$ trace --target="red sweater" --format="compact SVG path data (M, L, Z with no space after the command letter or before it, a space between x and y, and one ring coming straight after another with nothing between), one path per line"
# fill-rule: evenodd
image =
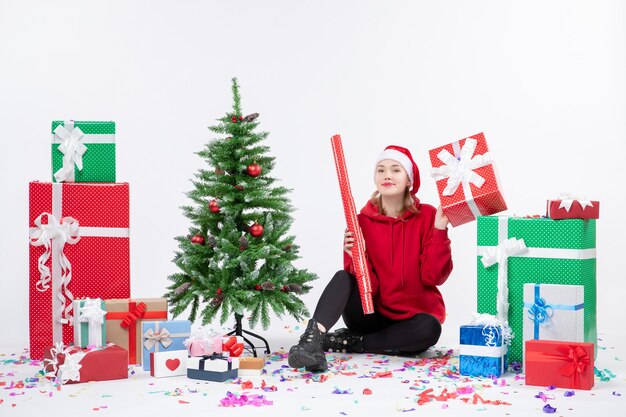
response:
M417 215L408 211L398 219L379 214L376 206L369 201L357 216L366 245L366 250L372 283L374 305L377 312L393 320L403 320L422 312L432 314L443 324L445 317L445 305L441 294L436 286L441 285L446 281L452 270L452 265L450 242L447 235L447 230L434 229L434 221L436 210L433 206L419 203ZM344 269L354 275L354 270L351 257L344 251Z

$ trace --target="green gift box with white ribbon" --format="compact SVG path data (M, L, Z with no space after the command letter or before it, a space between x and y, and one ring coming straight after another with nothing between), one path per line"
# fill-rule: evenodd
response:
M116 182L115 134L115 122L111 121L52 121L52 170L54 182Z
M503 216L484 216L478 218L477 301L477 312L498 315L509 324L514 334L509 351L509 360L514 361L523 361L523 324L526 310L524 306L524 284L532 283L570 285L582 285L584 289L584 341L593 343L597 347L596 306L596 279L595 220L570 219L564 220L555 220L544 218L522 218Z

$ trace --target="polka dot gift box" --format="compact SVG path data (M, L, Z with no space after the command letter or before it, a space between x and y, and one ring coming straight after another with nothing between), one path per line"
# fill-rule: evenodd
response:
M429 153L432 166L431 175L435 180L442 207L452 226L458 226L475 220L477 216L495 214L507 209L498 181L493 157L489 150L483 132L464 139L430 150Z
M52 121L52 182L116 182L116 167L115 122L111 121Z
M522 362L524 323L528 308L524 306L524 284L540 284L577 285L584 286L583 341L597 344L596 315L596 262L595 241L596 227L595 220L583 220L579 219L557 220L545 218L522 218L503 216L482 216L478 218L477 297L477 309L479 313L496 314L498 307L508 302L508 322L514 334L509 349L509 360ZM520 251L510 252L511 240L515 240L524 248Z
M30 354L32 359L42 359L45 347L61 342L68 346L74 339L72 300L84 298L128 298L130 294L129 237L129 185L125 183L100 184L94 183L53 183L31 182L29 186L29 225L30 231L29 270L29 316Z

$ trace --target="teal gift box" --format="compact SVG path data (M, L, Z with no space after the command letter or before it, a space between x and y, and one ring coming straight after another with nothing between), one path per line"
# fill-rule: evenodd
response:
M524 305L524 284L532 283L570 285L580 285L584 287L584 341L597 344L596 311L596 254L595 247L596 225L594 219L586 220L577 219L555 220L544 218L522 218L503 216L484 216L478 218L477 299L477 309L479 313L497 314L498 285L499 279L505 279L508 304L508 323L514 333L509 350L509 360L523 362L523 324L527 309ZM513 254L507 253L511 240L523 241L524 250Z
M142 361L143 369L147 371L151 370L150 359L150 353L155 352L159 352L181 350L187 351L183 341L190 337L191 331L191 322L187 320L175 320L171 321L151 321L142 323Z
M106 345L106 317L105 304L102 299L87 299L73 300L74 322L74 345L83 348L90 346L94 346L101 347Z
M116 127L114 121L52 121L52 164L53 182L116 182L116 151L115 139Z

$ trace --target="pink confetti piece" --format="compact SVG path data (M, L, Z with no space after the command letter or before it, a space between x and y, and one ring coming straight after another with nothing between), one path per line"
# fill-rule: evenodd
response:
M227 392L227 396L221 400L219 406L224 407L239 407L243 406L250 405L257 407L267 405L273 405L273 401L267 400L264 395L258 395L254 394L248 395L243 394L239 397L231 392Z

